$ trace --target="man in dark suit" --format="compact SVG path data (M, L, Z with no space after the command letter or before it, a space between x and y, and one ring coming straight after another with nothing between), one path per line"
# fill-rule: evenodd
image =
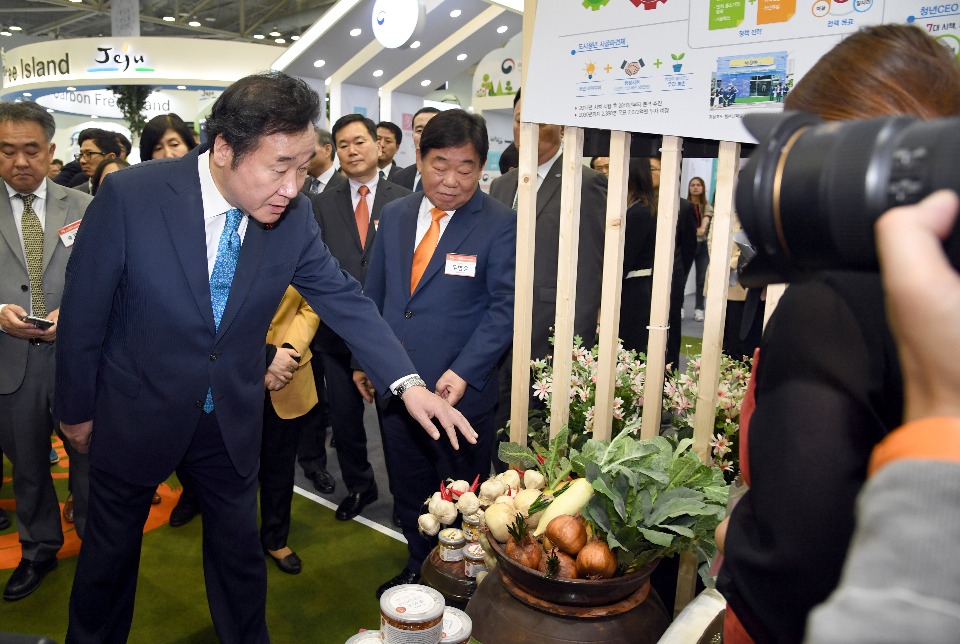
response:
M340 162L347 179L336 187L312 198L313 209L325 243L342 268L363 286L382 209L388 203L411 193L407 190L380 178L378 170L379 143L377 139L377 128L371 120L359 114L342 116L334 125L332 132ZM350 350L340 337L322 320L311 347L316 359L320 361L326 378L331 424L343 480L348 492L336 511L336 519L344 521L354 518L379 496L373 469L367 458L363 400L354 383Z
M80 163L82 176L78 175L69 185L85 193L91 193L90 179L99 164L104 160L110 158L120 157L122 149L116 133L98 128L89 128L84 130L79 134L78 141L81 150L75 159Z
M343 182L345 177L334 169L334 145L331 133L322 128L316 128L315 156L311 160L307 170L307 176L300 191L307 196L318 194Z
M543 358L553 353L549 340L555 320L561 195L560 190L563 159L561 145L562 127L553 125L540 125L538 154L534 275L531 352L534 359ZM584 345L590 347L595 343L600 301L607 188L607 178L599 172L583 167L580 216L579 247L574 332L583 338ZM514 169L495 179L491 184L490 196L515 209L519 170ZM498 429L505 426L510 413L511 370L506 368L501 371L501 404L497 422ZM520 91L514 99L514 140L519 148Z
M204 528L204 575L214 627L221 642L268 642L265 618L266 572L256 522L256 485L261 436L266 333L283 293L292 283L321 318L347 341L359 361L372 371L379 392L400 396L427 432L440 439L435 420L457 444L455 425L470 443L476 435L459 412L425 388L405 352L355 280L341 271L324 246L307 200L298 197L314 147L314 121L320 116L320 98L304 82L276 71L240 79L219 96L206 123L210 144L183 157L134 166L113 176L99 191L81 228L68 268L59 336L56 409L64 433L79 451L90 451L90 514L72 591L67 642L125 641L132 621L142 531L155 487L176 469L188 479L201 503Z
M422 191L422 185L418 166L416 163L391 175L391 181L410 190L417 191ZM420 139L424 128L431 118L440 112L439 108L431 107L423 107L415 113L412 120L413 126L412 136L415 152L419 150Z
M380 144L380 152L377 165L383 178L391 180L398 168L394 158L402 141L402 131L399 126L389 121L382 121L376 125L377 142Z
M57 566L56 555L64 543L58 501L50 473L51 432L56 424L51 412L54 393L55 347L66 266L72 250L73 236L59 231L82 218L91 197L48 181L47 172L56 146L51 142L56 128L53 117L34 102L1 102L0 109L0 172L5 190L0 197L0 365L0 450L10 458L14 467L13 486L22 559L5 586L4 600L18 600L36 590L45 575ZM54 321L50 328L42 329L23 319L28 315Z
M401 407L389 401L382 407L382 425L388 469L409 554L405 569L377 589L378 596L393 586L418 582L420 568L436 541L418 532L418 517L423 502L445 477L467 480L489 473L492 446L495 442L494 412L498 403L497 364L512 339L516 224L514 213L479 190L478 183L488 152L487 130L482 118L459 109L439 113L424 130L416 160L423 177L424 191L390 203L383 210L364 291L374 301L430 387L467 416L479 435L477 442L458 451L420 439L414 431L415 423ZM373 388L362 371L354 375L372 400Z

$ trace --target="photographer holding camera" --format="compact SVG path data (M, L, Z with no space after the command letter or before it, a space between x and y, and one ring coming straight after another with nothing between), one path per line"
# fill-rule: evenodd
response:
M950 555L960 540L960 331L960 278L940 245L954 224L960 203L955 193L938 191L920 204L891 210L878 221L876 229L889 320L897 340L905 390L904 425L891 433L873 451L869 468L870 478L858 500L857 527L839 586L826 603L811 614L807 636L809 642L954 642L960 632L960 567Z
M798 281L796 273L789 273L791 284L765 330L756 375L756 410L749 424L750 488L730 517L718 587L729 603L725 631L725 642L801 642L810 609L826 600L839 583L842 567L854 530L854 502L867 477L871 450L903 421L903 386L895 345L886 321L879 273L821 271ZM914 26L885 25L866 28L848 37L825 55L790 92L785 107L812 113L830 122L893 116L909 116L930 119L960 115L960 67L952 53ZM785 252L788 263L818 244L836 255L873 244L872 233L856 240L846 219L858 224L870 210L857 206L864 187L858 163L830 165L843 155L825 154L823 147L810 146L806 166L836 168L828 177L814 175L812 185L792 180L789 162L773 165L783 172L783 186L771 201L779 234L796 232L798 244ZM738 192L738 210L752 241L756 241ZM835 142L827 126L819 133L824 141ZM847 153L859 151L857 140L850 138ZM758 183L741 180L744 193ZM798 141L791 137L782 148L789 150ZM822 215L839 211L839 221ZM796 217L781 221L781 210Z

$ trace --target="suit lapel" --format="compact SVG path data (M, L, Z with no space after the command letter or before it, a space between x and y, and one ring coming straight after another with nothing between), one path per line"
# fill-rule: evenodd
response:
M410 199L406 210L401 213L399 225L399 238L402 274L401 281L405 292L409 292L409 287L411 279L413 255L415 251L417 220L422 199ZM382 244L386 240L381 240Z
M16 258L26 273L27 270L24 255L9 199L5 189L0 200L0 235L6 242L12 252L12 256Z
M358 228L356 222L356 217L352 201L352 191L349 181L345 181L338 189L340 193L337 199L339 213L343 220L345 229L349 233L355 244L358 252L362 252Z
M67 196L64 189L59 190L50 186L52 182L48 181L46 210L44 228L43 263L44 270L50 262L59 243L59 230L64 227L67 223L68 207L66 202Z
M203 204L197 172L197 154L191 153L176 162L176 171L167 182L172 189L175 195L161 204L160 209L178 257L183 272L198 309L208 326L211 336L215 334L216 327L214 322L207 264L206 235L203 214Z
M563 156L562 153L549 170L537 192L537 217L539 218L550 201L559 189L561 185L561 176Z
M482 193L478 188L469 202L456 211L445 228L436 248L413 295L420 291L438 271L445 266L446 255L457 250L467 236L472 232L479 222L478 211L482 202ZM412 253L410 265L412 266Z
M261 263L268 231L258 222L248 216L248 222L232 284L217 334L218 338L222 336L229 327L243 303L254 282Z

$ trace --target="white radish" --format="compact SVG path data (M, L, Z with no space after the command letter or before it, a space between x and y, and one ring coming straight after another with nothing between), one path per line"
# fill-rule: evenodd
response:
M562 515L575 516L590 500L595 492L592 486L585 478L577 478L571 482L565 491L554 499L544 511L538 522L538 527L534 532L534 536L542 535L550 521L557 516Z

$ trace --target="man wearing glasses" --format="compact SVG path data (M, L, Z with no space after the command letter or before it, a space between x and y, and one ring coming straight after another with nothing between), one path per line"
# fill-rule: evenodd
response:
M121 156L121 149L115 133L107 130L96 128L88 128L80 133L78 140L80 147L80 153L73 156L79 162L82 173L77 175L76 181L81 181L79 185L72 181L72 187L89 194L91 190L90 178L99 164L105 159Z

